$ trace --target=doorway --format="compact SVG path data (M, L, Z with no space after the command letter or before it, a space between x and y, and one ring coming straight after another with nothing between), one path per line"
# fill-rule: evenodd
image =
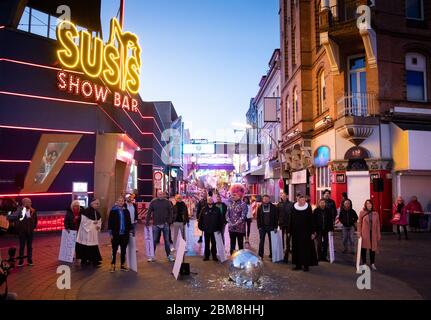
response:
M352 202L352 206L359 216L360 211L363 209L363 205L367 199L370 199L370 176L369 171L353 171L351 172L346 172L347 180L347 191L348 197Z

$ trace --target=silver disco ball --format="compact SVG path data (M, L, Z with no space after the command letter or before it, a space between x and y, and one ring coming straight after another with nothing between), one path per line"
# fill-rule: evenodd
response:
M257 282L263 274L263 263L261 258L251 251L247 249L243 249L234 253L230 259L229 269L229 273L230 279L234 281L237 285L241 285L250 286Z

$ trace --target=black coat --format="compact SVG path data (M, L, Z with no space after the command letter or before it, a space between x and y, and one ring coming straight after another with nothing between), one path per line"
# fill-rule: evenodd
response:
M278 216L278 225L282 228L289 228L289 226L291 215L293 203L287 200L288 201L281 201L277 204Z
M358 215L357 215L356 211L351 208L348 210L343 209L345 208L341 208L340 211L339 220L343 225L345 227L350 227L354 226L358 219Z
M120 207L114 206L110 212L108 220L108 229L114 237L119 235L120 229L120 215L119 208ZM125 234L128 235L131 230L132 226L132 225L130 217L130 212L126 209L123 208L123 210L125 221Z
M74 215L71 209L67 209L64 220L64 228L67 230L73 230L77 231L79 228L81 220L81 216L83 212L83 208L81 206L78 219L76 223L75 223L74 219Z
M298 266L310 266L317 265L317 255L314 243L314 241L310 238L315 231L315 225L313 222L313 214L310 204L307 209L300 211L293 207L292 211L290 227L290 232L292 240L292 263Z
M334 223L337 216L337 210L335 201L332 199L325 199L326 207L327 208L330 210L332 217Z
M318 207L313 211L313 215L315 226L315 231L321 233L321 232L325 232L334 231L334 227L332 213L328 208L320 209L322 208Z
M202 199L197 203L196 208L196 218L199 220L201 212L207 205L207 201L206 199Z
M132 203L135 211L134 221L130 221L133 223L137 223L138 221L138 211L136 203ZM127 203L124 204L124 209L127 209L128 211L127 207ZM130 211L129 214L130 216Z
M269 228L273 230L277 229L278 225L278 211L276 206L271 203L267 204L270 206L269 219L269 224L265 224L265 219L263 209L264 204L262 203L259 207L257 211L257 217L256 219L257 223L257 227L258 229L265 228Z
M202 209L200 213L200 218L198 224L199 229L207 233L213 233L217 231L222 231L223 223L224 221L222 213L219 211L221 210L214 205L210 208L211 207L207 206Z
M189 222L189 220L188 209L186 205L182 200L181 202L177 202L173 207L173 222L182 222L185 224Z
M215 203L216 206L221 205L222 208L221 211L223 218L224 224L227 224L226 213L227 215L227 205L223 202L219 203Z

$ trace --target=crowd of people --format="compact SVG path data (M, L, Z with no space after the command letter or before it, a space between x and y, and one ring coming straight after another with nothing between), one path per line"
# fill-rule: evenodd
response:
M352 202L344 192L339 208L331 197L331 191L326 189L314 209L306 195L297 194L295 202L289 201L287 193L281 192L279 203L271 203L269 195L263 195L260 202L256 202L256 197L245 195L245 188L239 184L231 186L229 198L225 199L216 191L203 191L195 207L195 214L185 203L181 195L175 195L174 202L170 201L166 192L159 191L149 205L145 220L146 227L152 226L154 251L155 251L162 235L167 260L173 263L174 259L171 243L176 243L179 232L186 239L185 227L189 225L192 218L197 217L199 231L203 232L198 242L204 242L204 261L211 259L218 262L216 237L218 232L225 244L226 227L230 243L229 251L231 255L237 250L244 249L244 245L249 243L251 232L257 232L259 236L258 254L263 260L265 256L265 242L269 242L269 259L272 259L271 235L280 232L283 244L283 263L291 262L294 270L309 271L309 267L318 265L319 262L329 262L330 239L337 223L342 224L342 236L343 254L354 254L356 250L356 238L361 240L360 253L362 264L366 264L368 254L370 267L376 271L376 254L379 250L381 222L380 217L371 200L366 200L359 214L353 209ZM99 211L101 201L97 198L90 200L88 208L82 208L78 200L72 201L64 219L64 229L68 232L77 231L75 255L82 265L92 265L98 268L102 263L102 257L99 250L99 233L102 227L102 216ZM125 198L120 196L110 210L107 222L112 248L110 272L115 272L117 252L120 248L120 271L129 271L126 263L126 252L130 237L136 237L138 218L138 210L132 194ZM18 267L23 266L25 257L29 266L33 265L33 253L32 246L34 231L37 225L37 214L29 198L24 198L21 205L14 214L16 218L15 225L19 238L19 248ZM407 205L401 197L397 197L392 209L392 224L396 227L399 241L403 228L404 238L408 239L407 225L415 233L420 227L420 219L425 212L415 196ZM149 257L148 262L155 261L154 257ZM257 228L251 223L255 218ZM24 254L27 247L27 255Z

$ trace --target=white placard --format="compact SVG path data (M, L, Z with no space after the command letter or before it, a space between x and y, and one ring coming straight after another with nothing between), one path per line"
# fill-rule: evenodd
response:
M72 230L68 231L64 229L62 231L60 248L58 260L61 261L72 263L74 259L75 247L77 235L77 231Z
M177 239L175 245L175 250L177 251L179 246L180 240L184 240L182 236L181 228L180 230L179 228L178 233Z
M271 240L272 258L272 262L278 262L283 260L284 258L283 245L282 236L282 232L280 231L276 231L278 232L271 231Z
M331 231L329 232L328 232L329 250L330 263L333 263L335 259L334 248L334 243L333 232Z
M146 226L144 229L144 235L145 251L148 259L149 258L154 258L155 254L154 253L154 248L153 233L152 226Z
M215 232L214 235L215 236L217 252L217 256L221 263L222 263L227 260L226 255L225 245L223 241L222 234L221 232Z
M183 239L181 239L179 243L179 244L174 265L172 272L176 280L178 280L178 278L182 262L183 262L185 251L186 245L186 241Z
M362 237L359 237L358 239L358 243L356 257L356 267L358 273L359 271L361 256L362 240Z
M137 272L137 264L136 245L136 239L135 237L131 235L129 238L129 242L127 248L126 254L126 258L127 264L129 268L130 269L136 272Z

